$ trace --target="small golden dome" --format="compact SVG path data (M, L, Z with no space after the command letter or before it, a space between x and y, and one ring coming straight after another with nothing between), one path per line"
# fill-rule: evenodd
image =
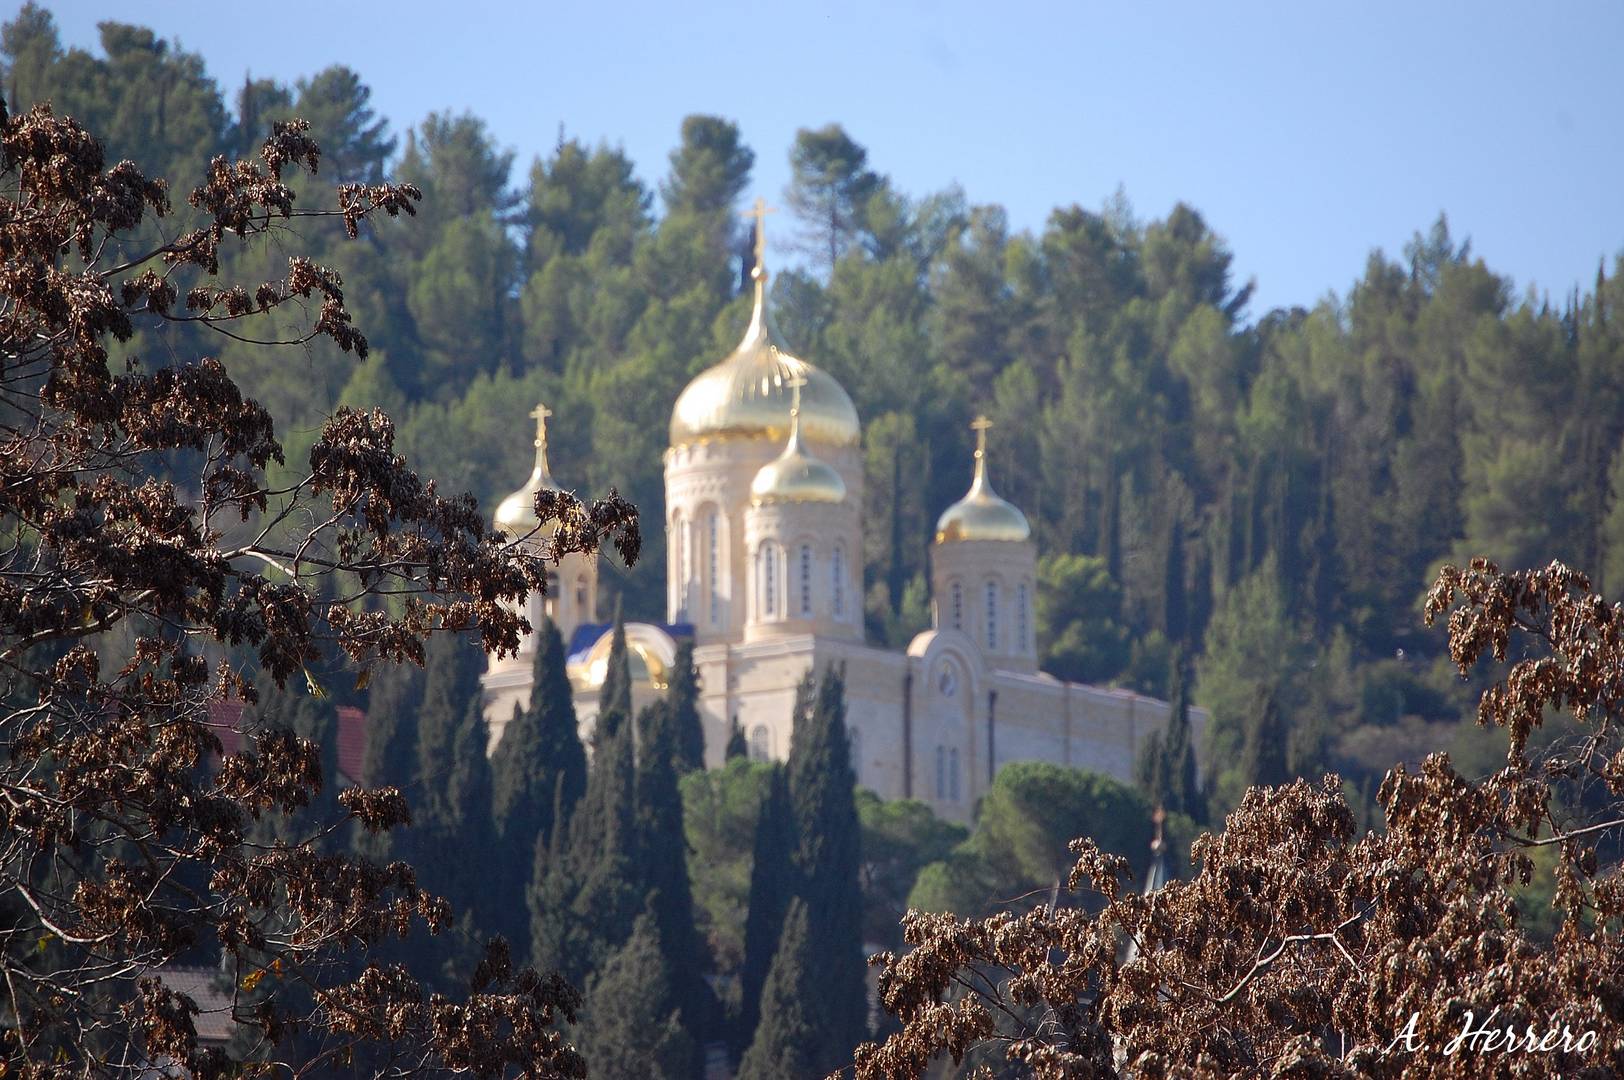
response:
M674 447L704 441L734 438L752 438L778 442L786 438L789 426L789 381L794 378L806 380L801 402L801 421L804 437L815 443L853 447L860 441L860 424L852 401L834 377L786 351L767 310L763 218L765 208L758 199L753 315L742 341L727 358L696 376L676 399L669 427L669 443Z
M795 502L839 503L845 499L846 485L838 472L830 465L807 452L800 437L800 403L804 380L797 378L789 380L792 393L788 442L780 456L762 467L753 478L751 489L752 503Z
M500 502L494 515L494 526L514 537L525 536L537 529L539 523L534 510L536 494L543 489L561 490L550 474L547 455L546 419L552 414L545 405L540 404L529 414L537 419L537 431L534 443L536 450L534 467L524 486L508 495Z
M977 445L972 485L966 495L943 512L937 522L935 542L939 544L966 540L1025 541L1030 539L1031 531L1027 518L1017 507L998 496L992 489L987 478L986 465L985 432L992 424L984 417L978 417L972 426L977 432Z

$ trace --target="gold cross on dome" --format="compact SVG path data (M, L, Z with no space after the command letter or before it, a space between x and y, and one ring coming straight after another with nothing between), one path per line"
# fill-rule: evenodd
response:
M986 432L993 426L993 422L984 415L979 415L969 426L976 432L977 442L976 454L979 458L985 454L986 444Z
M537 430L536 443L540 445L546 443L546 421L554 413L543 404L538 403L537 407L528 414L537 420Z
M754 230L755 234L754 251L755 263L758 268L764 266L765 246L765 218L767 214L777 212L777 208L772 208L768 206L764 198L758 197L751 210L744 212L742 216L753 218L755 222Z

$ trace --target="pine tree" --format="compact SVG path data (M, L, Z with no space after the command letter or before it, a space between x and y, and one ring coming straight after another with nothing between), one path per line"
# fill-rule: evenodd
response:
M579 735L561 634L550 619L537 628L532 688L528 708L516 712L497 746L492 761L492 813L500 850L510 856L534 851L538 842L545 843L564 822L555 820L555 814L571 815L587 784L587 761ZM492 893L505 899L491 906L501 912L487 925L510 940L517 952L530 938L523 904L518 902L531 879L530 867L523 858L507 858L493 863Z
M779 1080L783 1078L818 1077L849 1062L850 1053L831 1049L824 1040L825 1033L817 1017L819 1001L825 1001L831 990L817 981L820 950L816 945L807 903L796 897L788 909L769 975L762 993L761 1018L752 1041L741 1062L737 1080Z
M797 890L794 854L796 841L794 815L784 766L774 764L757 818L744 937L744 959L741 975L741 1007L733 1042L737 1054L751 1043L760 1015L762 994L782 931L784 916Z
M685 1030L683 1013L688 1001L678 995L677 982L662 949L656 918L648 912L638 918L626 942L612 952L588 982L582 1011L579 1044L583 1056L590 1064L593 1076L616 1080L689 1080L697 1075L698 1048Z
M796 863L801 897L807 903L812 938L818 943L811 975L818 992L809 1012L817 1031L820 1058L826 1071L840 1067L867 1033L867 994L862 942L862 906L860 884L860 825L855 804L855 783L846 728L843 672L831 668L819 679L812 707L797 717L787 771L797 833Z
M693 660L693 639L685 638L678 644L667 699L670 703L674 730L673 757L679 776L704 767L705 744L703 726L698 707L699 686L697 669Z
M711 1031L714 1010L706 1007L712 996L703 975L703 949L696 930L682 799L675 760L678 735L674 702L656 701L641 712L638 721L640 739L636 776L638 866L676 991L686 1005L685 1025L698 1043Z

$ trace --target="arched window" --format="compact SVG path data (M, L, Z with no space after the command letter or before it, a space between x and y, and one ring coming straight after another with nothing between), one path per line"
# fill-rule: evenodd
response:
M956 803L960 800L960 783L959 750L955 747L949 750L948 770L949 800Z
M771 756L770 739L770 733L766 725L758 724L752 728L749 738L749 756L752 761L769 761Z
M936 748L936 797L943 800L946 796L947 786L946 774L947 760L946 748L939 744Z
M799 554L799 589L800 613L802 617L810 617L812 613L812 550L810 544L802 544Z
M951 584L951 601L952 627L957 630L963 630L963 592L961 584L956 581Z
M833 617L842 620L845 616L845 555L843 547L836 545L832 554L832 577L831 604Z
M1019 651L1026 652L1030 650L1029 629L1028 593L1026 583L1018 585L1017 594L1017 643Z
M708 517L708 553L709 619L713 627L721 623L720 570L721 520L719 512L713 508Z
M558 602L560 595L560 588L558 574L550 569L545 576L545 594L544 611L548 619L558 619Z
M760 582L761 609L764 618L775 618L778 614L778 570L775 545L769 541L761 545L758 555Z
M993 581L987 581L985 591L986 645L990 651L996 651L998 647L997 598L997 584Z
M577 578L575 589L576 615L578 620L585 621L589 615L587 578L582 575Z
M679 550L678 561L679 585L678 602L677 606L679 619L686 621L689 616L688 609L691 602L694 576L693 525L691 520L685 517L679 520L678 538Z

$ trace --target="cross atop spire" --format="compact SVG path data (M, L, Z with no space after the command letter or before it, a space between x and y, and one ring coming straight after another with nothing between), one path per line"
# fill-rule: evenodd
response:
M986 431L994 426L992 421L984 415L978 415L969 427L976 432L977 444L975 455L978 460L984 458L986 450Z
M754 256L755 268L752 275L759 279L765 275L765 219L767 214L777 212L777 208L769 207L764 198L758 197L751 210L744 212L743 216L754 218Z
M546 443L546 421L554 413L544 404L538 403L537 407L528 414L537 420L537 429L535 443L536 447L544 447Z

